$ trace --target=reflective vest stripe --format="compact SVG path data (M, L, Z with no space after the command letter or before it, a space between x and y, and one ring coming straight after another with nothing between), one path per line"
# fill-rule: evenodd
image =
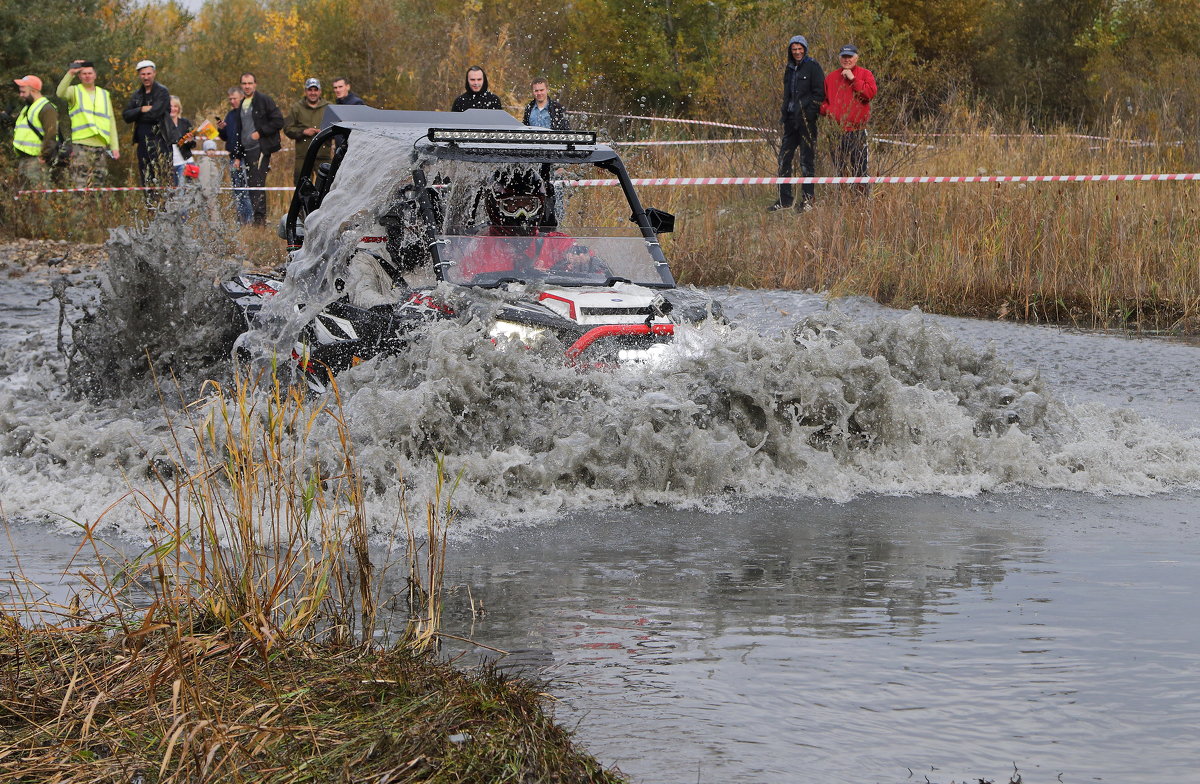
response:
M43 96L32 104L25 107L18 116L14 130L13 143L15 149L28 155L37 156L41 154L44 132L40 118L41 111L50 102Z
M92 106L89 110L85 105L84 100L86 95L85 88L80 83L72 86L71 104L75 107L70 113L71 125L71 137L73 141L81 141L99 135L108 146L112 143L113 121L112 104L107 90L97 87L93 95Z

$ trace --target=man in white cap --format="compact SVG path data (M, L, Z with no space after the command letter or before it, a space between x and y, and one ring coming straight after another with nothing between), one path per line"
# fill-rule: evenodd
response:
M57 153L58 145L58 115L53 105L42 94L42 81L38 76L27 75L13 82L19 87L19 96L23 106L17 117L13 137L13 145L18 157L18 169L27 184L32 187L46 187L50 182L50 167Z
M154 61L142 60L137 63L136 69L141 85L131 96L122 113L124 121L135 126L133 140L137 148L140 180L143 185L155 185L166 181L167 175L172 171L170 149L172 142L169 128L170 92L166 87L156 82L156 67Z
M329 103L323 98L321 83L317 78L308 78L304 84L305 94L303 98L295 102L291 107L284 130L284 134L295 141L294 181L298 182L311 139L319 132L325 110ZM317 155L317 163L331 160L331 145L327 144Z

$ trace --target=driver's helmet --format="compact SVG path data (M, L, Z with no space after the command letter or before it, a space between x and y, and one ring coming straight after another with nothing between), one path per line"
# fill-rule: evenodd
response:
M485 200L488 217L493 225L508 227L534 227L541 224L544 211L545 199L540 178L530 171L498 173L487 191Z

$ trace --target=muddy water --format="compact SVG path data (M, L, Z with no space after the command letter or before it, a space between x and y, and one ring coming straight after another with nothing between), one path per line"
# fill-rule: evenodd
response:
M393 522L400 483L428 488L436 454L463 476L447 613L452 631L513 652L504 663L550 679L563 718L598 757L644 782L922 781L1005 780L1015 762L1025 781L1187 781L1200 754L1200 635L1195 617L1200 576L1195 511L1200 494L1196 348L1182 344L891 312L861 300L841 301L833 314L820 297L786 292L717 291L734 326L684 330L669 361L653 369L580 374L538 351L500 351L473 325L440 325L403 357L366 363L342 378L347 417L381 531ZM74 545L71 521L101 521L101 535L136 543L146 537L135 514L109 504L130 487L154 487L147 469L173 440L146 378L120 375L90 402L69 394L67 365L55 349L57 309L42 284L23 279L0 281L0 504L18 528L0 568L42 577L63 568ZM201 375L213 360L200 318L177 325L170 308L130 305L154 277L120 272L157 267L156 236L197 261L186 275L164 263L176 307L205 313L212 273L227 261L181 224L119 234L111 278L74 280L71 317L100 312L122 328L91 331L92 375L130 369L135 348L150 344ZM330 243L354 226L330 220Z
M651 510L575 517L546 530L516 532L459 548L452 577L487 613L472 622L460 595L457 632L516 653L509 659L551 678L561 720L578 727L579 737L600 758L645 782L907 781L947 781L1006 780L1015 761L1027 781L1187 781L1200 748L1200 634L1195 620L1200 576L1194 492L1166 498L1104 500L1056 491L959 500L941 497L863 498L844 504L797 501L760 502L722 513Z
M1144 497L1015 488L966 497L865 495L841 504L798 498L748 501L724 497L690 510L655 508L573 515L533 530L510 530L460 544L450 581L459 585L455 631L514 653L506 661L550 678L561 716L598 757L644 782L936 781L1008 780L1015 763L1024 781L1191 781L1200 751L1200 493L1191 485ZM1196 426L1196 349L1183 344L939 318L941 328L977 345L994 340L1014 362L1036 364L1050 388L1078 405L1126 406L1186 432ZM727 309L769 330L825 305L815 299L782 293L726 292ZM867 302L839 303L857 318L903 318ZM486 609L480 617L468 613L469 598Z
M784 452L759 465L760 487L734 485L708 492L583 482L557 488L515 472L476 493L507 508L506 515L465 519L453 547L447 620L451 631L512 652L506 664L550 680L560 716L597 757L643 782L930 781L1005 780L1015 762L1025 780L1185 782L1200 751L1200 626L1196 622L1200 575L1195 486L1196 348L1172 343L960 320L930 319L968 355L992 343L1005 362L1042 371L1029 385L1071 414L1012 457L980 457L959 473L947 468L938 439L925 439L889 455L847 453L823 466L825 485L785 481ZM53 352L55 306L36 303L37 286L9 281L0 296L0 335L6 372L5 454L0 461L5 512L21 520L4 571L20 556L25 571L39 581L63 568L74 545L59 514L90 520L121 491L143 448L163 432L157 413L122 403L81 403L62 394L63 371ZM349 385L363 421L362 454L368 468L390 455L380 434L398 421L371 418L381 399L434 393L468 370L444 357L438 385L408 387L368 374ZM744 327L769 336L826 307L818 298L790 293L714 292ZM531 409L514 408L512 429L548 406L555 394L573 394L600 430L616 421L599 400L616 392L604 381L561 377L547 369L547 378L523 381ZM853 324L913 318L860 301L838 303ZM952 449L976 450L992 436L963 441L987 406L953 426ZM456 458L481 475L497 462L469 463L484 451L469 443ZM888 467L893 459L909 459L915 470L904 485ZM593 443L585 458L618 466L617 454ZM511 383L515 358L505 357L486 367ZM117 525L108 534L138 539L137 528ZM1039 472L1003 461L1041 460ZM441 346L463 346L463 335L446 334ZM718 456L676 459L686 468ZM646 476L667 457L650 453ZM495 423L486 437L507 437ZM913 389L938 386L932 375ZM470 601L486 611L472 619ZM663 382L658 394L680 394Z

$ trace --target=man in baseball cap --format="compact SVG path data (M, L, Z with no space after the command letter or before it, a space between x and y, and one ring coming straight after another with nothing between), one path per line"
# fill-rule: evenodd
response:
M33 74L12 81L19 87L19 96L23 106L17 117L13 137L13 145L18 157L18 169L27 184L33 187L47 187L50 182L50 167L58 151L58 119L56 110L49 100L42 96L42 80Z
M298 182L308 149L310 140L319 132L328 102L323 98L321 84L317 78L307 78L304 84L304 96L293 104L290 110L284 130L284 134L295 141L294 179ZM314 171L320 162L331 160L331 147L326 144L317 155Z
M838 144L834 149L833 160L839 176L867 177L869 153L866 127L870 116L870 103L877 94L877 84L872 72L858 64L859 50L853 44L846 44L839 51L839 68L831 71L825 81L825 99L820 108L820 113L838 122L841 133ZM863 195L869 195L869 185L856 183L853 190Z

